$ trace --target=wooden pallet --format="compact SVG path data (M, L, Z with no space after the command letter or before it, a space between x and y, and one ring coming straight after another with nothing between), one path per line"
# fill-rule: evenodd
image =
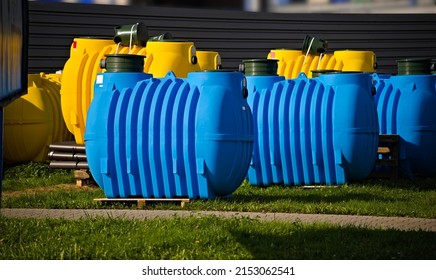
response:
M376 165L370 177L377 178L381 178L398 179L399 175L399 135L393 134L394 135L382 134L379 137L379 141L378 154L377 158ZM376 171L381 168L384 169L387 169L383 171Z
M149 203L171 203L180 204L181 208L184 208L185 204L191 200L188 198L97 198L93 200L104 204L124 203L131 204L136 204L138 208L139 207L143 208L144 207Z
M95 182L89 170L81 169L74 171L74 178L76 181L76 186L80 187L90 185L95 183Z

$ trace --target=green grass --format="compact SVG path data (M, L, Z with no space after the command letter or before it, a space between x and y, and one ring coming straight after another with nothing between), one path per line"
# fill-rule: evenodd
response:
M308 225L296 223L263 222L245 218L221 219L215 217L157 219L141 221L105 218L72 220L44 219L0 219L0 259L188 259L192 260L199 259L327 259L436 259L436 233L426 232L404 232L392 230L375 230L353 227L341 227L323 224Z
M399 180L395 181L383 180L367 180L338 187L331 187L308 189L292 186L272 186L263 188L250 186L246 181L234 193L231 197L208 200L193 200L185 205L185 209L190 210L244 211L259 212L279 212L364 215L399 216L430 218L436 218L436 178L418 178L414 180ZM88 208L106 208L96 203L92 199L106 197L99 187L75 187L72 172L53 170L46 170L47 167L39 167L36 163L30 166L6 171L6 176L3 183L4 187L2 206L10 208L65 208L69 209ZM147 209L180 209L180 206L169 204L156 204L147 207ZM114 208L126 207L124 204L110 206ZM33 171L34 169L43 171Z
M417 231L376 230L349 226L345 227L323 224L310 224L260 221L246 218L221 219L214 217L155 219L141 221L107 218L94 218L74 220L50 219L20 219L0 218L0 259L292 259L436 259L436 233ZM247 211L373 215L436 218L436 178L419 178L413 181L405 180L392 181L380 180L367 180L338 187L307 189L298 187L273 186L265 188L254 187L245 182L231 197L209 200L191 200L184 209L194 210ZM96 203L92 199L104 197L103 191L97 187L75 187L72 171L52 170L47 164L32 164L6 169L1 207L52 208L107 208ZM154 204L146 209L180 209L180 206L168 204ZM109 207L116 208L125 208L129 206L120 204Z
M28 189L33 187L50 186L59 184L70 183L73 181L73 170L54 169L50 168L48 164L31 162L31 163L20 165L15 166L5 169L3 180L3 191L14 190Z

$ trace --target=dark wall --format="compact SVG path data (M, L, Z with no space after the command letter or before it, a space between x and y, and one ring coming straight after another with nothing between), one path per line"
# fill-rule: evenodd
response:
M74 37L85 37L94 36L113 37L113 27L122 24L131 24L142 20L148 27L150 36L170 31L175 38L193 41L198 49L209 49L219 51L223 61L223 68L235 70L243 59L254 58L266 58L270 49L277 48L301 49L303 40L306 34L319 37L329 42L329 50L352 49L372 50L376 53L380 72L396 73L396 60L403 58L436 58L436 14L286 14L254 13L235 11L190 9L140 6L120 6L29 2L29 72L53 72L62 68L69 55L69 49Z
M176 7L195 8L202 7L200 8L222 9L243 10L243 0L218 0L220 1L214 0L182 0L184 1L176 0L132 0L129 2L135 5L149 5L169 7Z

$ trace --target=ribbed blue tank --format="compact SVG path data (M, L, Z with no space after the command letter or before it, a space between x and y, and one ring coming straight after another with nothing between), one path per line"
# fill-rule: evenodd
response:
M398 134L400 138L400 164L405 175L410 177L413 173L427 175L436 172L436 91L435 87L436 83L436 75L401 75L389 77L378 77L375 74L376 98L379 124L381 134Z
M250 102L253 111L258 116L263 116L255 119L257 127L255 149L259 150L260 159L253 162L260 162L259 166L251 165L249 175L250 183L259 185L278 184L294 185L311 184L342 184L352 180L359 180L367 177L373 169L377 155L378 139L378 129L377 114L374 101L371 92L372 86L370 74L335 74L323 75L315 79L309 79L303 74L296 79L280 81L274 84L270 92L266 91L249 91L249 100L259 100L259 102ZM262 176L250 176L256 172ZM269 93L269 97L262 96Z
M253 114L255 142L253 149L253 155L248 172L248 179L252 185L267 185L275 182L279 182L283 181L283 174L280 163L280 156L278 148L279 134L278 127L274 124L278 124L278 115L274 113L278 110L278 100L271 100L272 97L276 97L279 95L271 95L271 91L275 83L285 80L283 76L246 76L247 87L249 94L247 100ZM267 110L260 109L266 106L273 106ZM277 145L269 145L275 141Z
M170 198L174 197L209 198L228 195L237 189L245 177L251 157L254 137L253 132L252 115L244 96L244 78L241 73L219 71L190 73L187 79L177 79L171 71L162 79L145 78L136 80L126 87L119 87L127 78L118 73L103 73L101 79L110 83L110 88L96 84L94 99L89 109L85 137L86 151L90 170L96 181L103 189L107 197L125 197Z

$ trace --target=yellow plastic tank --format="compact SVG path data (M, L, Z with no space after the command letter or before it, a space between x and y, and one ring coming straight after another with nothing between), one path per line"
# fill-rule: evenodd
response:
M116 44L110 39L76 38L73 42L70 49L70 57L64 66L61 92L62 114L68 129L75 137L77 144L84 144L83 140L84 130L84 125L88 108L93 96L93 86L97 73L101 72L99 65L101 59L108 53L115 51Z
M28 74L28 92L4 108L4 158L6 162L17 164L33 161L42 162L47 160L48 147L51 143L71 140L72 136L68 131L62 118L60 96L60 89L62 76L59 74Z
M66 63L63 70L63 78L61 91L62 111L63 116L68 129L73 135L77 144L84 144L84 135L86 122L87 112L94 95L94 84L97 74L103 70L100 67L100 61L107 54L136 54L146 56L144 68L144 72L152 74L155 77L164 77L169 70L173 71L177 77L186 77L189 72L197 71L201 70L194 44L190 42L166 41L148 41L146 47L140 47L135 45L131 48L114 43L112 39L80 38L75 38L70 49L70 57ZM206 58L201 57L201 63L205 62L203 70L207 70L216 69L214 65L220 61L220 57L215 55L213 64L208 60L212 57L208 53Z
M198 63L201 70L214 70L221 69L222 67L222 63L221 58L218 52L215 51L197 50L197 53Z
M145 55L146 49L141 47L133 46L132 49L115 44L112 39L79 38L75 38L70 49L70 57L64 66L63 73L63 78L61 92L62 114L68 129L74 136L77 144L84 144L84 135L87 112L94 95L94 84L97 73L103 72L100 66L100 61L104 58L106 54L112 54L116 52L121 53L128 53Z
M301 50L283 49L275 49L270 51L267 57L269 59L274 59L278 60L278 68L277 73L279 76L283 76L288 79L297 78L300 73L303 72L310 78L312 77L312 70L325 69L326 66L332 55L329 54L317 55L308 54L307 57Z
M269 59L274 59L278 60L278 69L277 74L288 79L298 77L299 73L304 72L310 79L312 76L312 70L331 70L348 71L371 72L375 72L376 66L376 57L373 51L344 50L336 51L332 54L312 55L310 54L306 56L302 51L298 50L276 49L275 50L271 50L267 57Z
M371 51L349 50L343 50L339 51L335 51L333 56L328 62L325 69L329 69L345 71L376 72L376 57L375 53Z
M151 74L156 78L161 78L165 76L169 70L173 71L176 76L183 78L187 77L188 73L196 71L200 71L200 67L198 63L196 48L192 42L172 41L148 41L146 46L147 52L145 62L144 71Z
M288 77L287 73L292 73L292 69L294 68L295 62L298 58L298 57L302 55L302 52L298 50L280 49L276 49L270 51L267 57L267 59L273 59L278 60L278 65L277 74L280 76L284 76L288 79L292 77Z

